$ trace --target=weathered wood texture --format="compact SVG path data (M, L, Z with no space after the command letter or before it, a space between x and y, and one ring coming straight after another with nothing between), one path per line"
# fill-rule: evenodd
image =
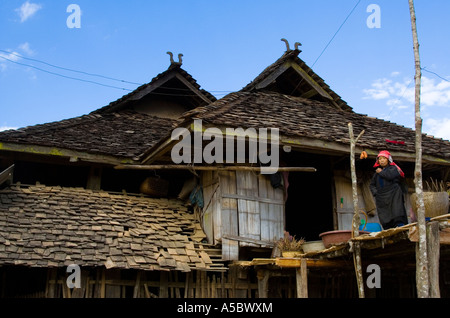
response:
M26 296L31 297L60 298L183 298L253 298L258 295L258 285L249 278L247 269L234 266L226 273L214 273L203 271L194 271L187 273L181 273L165 271L150 274L144 271L137 271L135 276L127 275L127 279L121 278L121 272L117 270L96 269L82 270L81 277L81 288L68 288L66 282L66 276L55 269L49 269L47 278L45 291Z
M205 192L205 207L203 224L205 228L205 232L213 238L214 243L222 242L222 256L224 260L238 260L239 246L257 246L272 247L271 242L283 237L284 227L284 191L280 188L273 188L268 177L251 171L219 171L217 184L212 181L214 172L206 171L201 174Z
M354 214L353 196L352 183L350 175L347 175L345 171L335 171L334 179L335 181L336 208L337 216L337 222L338 228L335 230L352 230L352 221ZM363 211L367 212L367 207L373 211L373 196L363 196L364 191L361 189L364 187L368 187L369 179L365 179L361 181L365 184L357 184L358 204L358 208ZM369 222L378 221L378 216L372 217L369 216Z

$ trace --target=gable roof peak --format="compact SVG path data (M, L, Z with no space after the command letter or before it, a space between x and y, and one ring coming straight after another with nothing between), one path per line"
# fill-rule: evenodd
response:
M286 50L282 56L272 64L265 68L261 73L242 89L242 91L247 91L266 90L276 92L287 95L297 96L313 100L326 101L338 109L345 111L352 111L352 108L337 94L327 85L323 79L319 76L301 59L298 56L301 51L299 49L300 43L296 41L294 50L291 49L289 43L286 39L282 38L281 41L285 42L286 46Z

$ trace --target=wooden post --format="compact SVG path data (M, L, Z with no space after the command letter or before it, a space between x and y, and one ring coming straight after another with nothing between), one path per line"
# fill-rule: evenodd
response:
M300 268L296 268L296 276L297 296L299 298L308 298L308 293L307 272L307 263L306 259L302 258L301 260L301 264Z
M268 298L268 285L269 275L270 275L269 271L263 270L258 270L257 274L258 282L258 290L259 298Z
M133 298L139 298L140 296L140 287L141 271L138 270L136 277L135 285L134 287L133 294Z
M47 287L46 292L46 297L49 298L56 298L57 296L57 292L56 294L57 288L57 269L55 268L49 268L48 271Z
M439 277L439 270L440 248L440 244L439 221L433 221L428 223L427 228L427 239L428 247L427 251L428 259L428 268L430 287L429 297L434 298L440 298Z
M82 298L86 297L87 288L87 284L89 276L89 271L85 270L81 270L81 274L80 272L81 278L81 284L80 288L74 288L72 291L72 298Z
M350 163L351 167L352 189L353 199L354 215L352 219L352 237L357 237L359 234L359 230L360 220L358 203L357 182L355 163L355 146L360 137L364 134L364 130L360 133L356 139L354 137L353 128L351 123L348 123L350 139ZM358 288L358 293L360 298L365 298L364 289L364 285L362 273L361 256L361 251L359 242L353 242L353 256L356 276L357 280Z
M168 272L164 271L160 271L160 285L159 294L159 298L168 298Z
M353 242L353 255L354 263L356 278L357 278L358 294L360 298L365 298L364 283L362 272L361 250L360 243L360 242L356 241L357 242Z
M105 298L106 292L106 269L104 268L102 268L101 273L101 281L100 294L100 298Z
M351 168L352 190L353 202L354 212L354 216L352 220L352 237L355 237L359 235L359 228L360 222L358 202L357 185L357 181L355 163L355 146L357 142L364 133L364 129L355 140L354 136L352 123L348 123L350 139L350 164Z
M409 0L409 5L413 42L415 66L415 148L416 152L415 171L414 179L416 196L417 215L419 239L418 243L418 247L416 251L416 282L418 297L421 298L429 298L429 285L428 266L427 247L426 232L425 211L423 195L422 174L422 121L420 113L421 70L420 63L419 46L416 25L416 18L413 0Z

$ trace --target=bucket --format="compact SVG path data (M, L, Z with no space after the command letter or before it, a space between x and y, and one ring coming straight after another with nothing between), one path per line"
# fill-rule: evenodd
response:
M378 223L366 223L364 228L364 224L360 225L359 230L363 230L369 232L377 232L382 231L382 228L380 224Z
M322 240L318 240L316 241L308 241L302 244L302 248L305 253L321 251L321 250L326 249Z
M346 242L350 240L352 236L352 231L350 230L337 230L333 231L330 231L322 233L319 236L321 237L325 247L326 248ZM359 235L368 234L370 233L367 231L359 231Z

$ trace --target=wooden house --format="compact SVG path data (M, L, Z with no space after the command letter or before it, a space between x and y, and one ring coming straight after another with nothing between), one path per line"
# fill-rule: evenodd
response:
M375 158L380 150L387 149L405 172L411 196L415 157L414 130L356 112L298 57L300 51L297 45L294 50L287 47L286 52L245 87L218 100L199 86L194 79L173 60L168 69L146 84L118 100L85 116L0 133L0 169L10 176L14 166L13 177L4 179L0 197L0 271L3 275L2 296L103 297L290 297L309 295L315 297L352 297L358 295L355 272L351 258L355 240L361 245L364 264L378 263L383 270L382 281L392 288L367 290L369 296L415 297L414 268L415 263L414 218L409 198L405 202L410 213L410 225L404 228L382 231L292 259L277 253L276 244L286 233L310 241L320 240L320 234L332 230L350 230L353 216L352 182L350 172L349 122L357 133L365 131L356 146L357 153L366 152L369 159L356 159L359 205L367 223L377 223L376 208L368 188ZM211 144L212 136L202 137L196 146L195 138L212 131L224 137L225 143L214 149L216 155L229 149L226 141L244 140L245 160L205 162L192 159L185 164L174 164L172 151L181 140L172 134L178 127L192 137L193 148L203 150ZM448 182L450 169L450 141L423 135L423 177ZM279 132L278 148L280 168L277 173L263 174L260 169L265 163L251 157L249 132L271 127ZM447 218L442 216L437 219L440 226L440 292L443 297L450 295L450 275ZM81 266L84 289L69 290L65 284L65 268L72 262ZM7 279L25 273L37 278L33 288L20 289ZM274 141L274 135L256 135L256 140ZM231 143L235 158L242 149ZM270 153L259 148L257 156Z

